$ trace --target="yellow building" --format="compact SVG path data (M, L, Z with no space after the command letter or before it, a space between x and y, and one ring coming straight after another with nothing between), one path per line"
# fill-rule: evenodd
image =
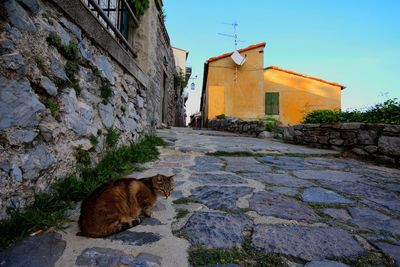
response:
M201 108L204 127L208 120L222 114L247 120L252 120L267 117L276 117L283 125L291 125L299 123L303 120L305 114L315 109L341 109L341 90L346 88L339 84L325 81L317 78L304 75L272 66L264 69L264 50L266 43L260 43L237 51L245 60L244 65L237 65L231 58L233 52L208 59L204 67L203 88L201 102Z

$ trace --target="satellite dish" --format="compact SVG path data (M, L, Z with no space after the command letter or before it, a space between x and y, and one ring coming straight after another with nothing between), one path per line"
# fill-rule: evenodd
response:
M237 51L235 51L231 56L232 60L236 63L235 64L240 66L244 64L246 60L246 57L244 57Z

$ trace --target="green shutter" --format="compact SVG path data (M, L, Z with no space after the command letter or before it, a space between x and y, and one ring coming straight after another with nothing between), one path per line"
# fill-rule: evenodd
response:
M278 115L279 113L279 93L275 92L271 93L265 93L265 114L268 115Z

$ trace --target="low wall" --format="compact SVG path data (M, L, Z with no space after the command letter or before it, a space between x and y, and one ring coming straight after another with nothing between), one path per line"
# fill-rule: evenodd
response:
M266 123L262 121L246 121L236 118L232 118L228 117L225 119L213 119L208 121L208 128L213 130L222 131L226 131L231 132L253 136L257 136L266 130Z
M400 152L400 125L371 124L363 123L339 123L335 124L308 124L289 126L283 126L279 127L275 130L285 141L293 143L310 145L316 147L332 148L337 150L346 151L350 151L358 155L375 158L388 162L399 164Z

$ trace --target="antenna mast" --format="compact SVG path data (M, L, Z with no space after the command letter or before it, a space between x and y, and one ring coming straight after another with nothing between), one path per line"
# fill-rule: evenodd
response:
M243 40L239 40L238 38L238 34L237 29L238 25L237 21L232 22L234 23L227 23L223 22L222 24L224 24L229 25L233 27L233 36L232 34L218 33L220 35L227 37L233 38L234 40L235 50L239 49L238 48L238 42L244 42Z

